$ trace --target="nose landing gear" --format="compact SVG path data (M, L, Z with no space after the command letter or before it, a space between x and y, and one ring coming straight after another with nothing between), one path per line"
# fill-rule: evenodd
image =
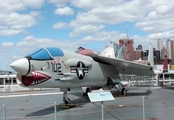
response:
M63 101L65 105L61 106L61 108L66 109L76 107L78 106L74 104L70 99L70 97L69 99L67 95L68 89L65 89L63 92Z
M66 105L71 104L71 102L69 98L67 96L67 91L64 91L63 94L63 100L65 104Z

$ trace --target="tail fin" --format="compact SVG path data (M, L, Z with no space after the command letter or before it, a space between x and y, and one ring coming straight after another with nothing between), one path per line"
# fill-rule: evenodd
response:
M125 59L126 49L126 45L124 44L120 49L118 53L118 54L117 58L121 59Z
M153 48L152 44L150 42L149 47L148 60L148 65L151 65L153 68L154 64L154 61Z
M168 61L166 57L164 58L163 67L163 73L166 72L168 72Z

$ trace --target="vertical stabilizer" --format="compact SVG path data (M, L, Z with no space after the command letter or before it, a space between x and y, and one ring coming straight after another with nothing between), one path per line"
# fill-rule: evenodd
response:
M148 63L153 67L154 65L154 61L153 48L152 44L150 42L149 47L148 59Z
M163 73L166 72L168 72L168 61L166 57L164 58L163 67Z
M125 59L126 49L126 45L124 44L120 49L118 53L118 54L117 58L120 59Z

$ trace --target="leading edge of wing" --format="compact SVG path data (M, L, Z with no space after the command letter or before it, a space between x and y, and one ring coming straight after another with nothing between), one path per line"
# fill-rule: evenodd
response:
M101 62L99 63L107 64L115 66L119 73L124 74L129 74L142 75L153 76L154 74L153 67L151 66L146 65L137 63L130 61L125 60L116 58L112 58L96 55L98 54L90 54L92 55L87 55L93 58L96 62Z

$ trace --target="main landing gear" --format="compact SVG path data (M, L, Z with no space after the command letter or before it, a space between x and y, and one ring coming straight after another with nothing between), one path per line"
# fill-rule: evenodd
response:
M126 90L124 86L120 81L118 82L113 82L109 77L107 83L107 84L111 90L118 90L119 91L121 96L125 96L126 94Z
M92 91L90 87L84 87L82 88L83 92L83 95L86 96L88 95L89 94L87 93Z
M126 89L124 88L122 88L121 93L121 95L125 96L126 94Z

